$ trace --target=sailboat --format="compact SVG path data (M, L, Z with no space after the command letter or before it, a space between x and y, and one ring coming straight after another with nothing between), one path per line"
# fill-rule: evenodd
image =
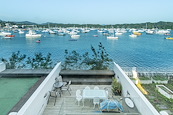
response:
M112 36L108 36L107 39L118 39L117 35L116 37L115 34L115 30L113 28L113 31Z

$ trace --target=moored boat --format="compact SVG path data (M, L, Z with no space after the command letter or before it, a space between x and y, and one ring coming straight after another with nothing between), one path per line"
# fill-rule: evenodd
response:
M129 36L134 38L138 36L134 34L132 34L130 35Z
M15 37L15 35L7 35L4 37Z
M133 32L133 34L139 36L143 34L139 32Z
M0 32L0 36L12 35L11 34L10 32L6 32L2 31L4 32Z
M41 37L41 34L38 34L32 30L29 30L29 33L24 36L29 37Z
M41 43L41 41L39 40L37 40L36 43Z
M164 39L169 39L173 40L173 37L167 37Z
M118 37L114 36L108 36L107 39L118 39Z
M94 37L98 37L98 35L93 35Z
M73 38L77 39L81 36L79 35L71 35L71 38Z
M107 39L119 39L117 38L119 37L115 36L115 32L113 28L111 31L112 31L112 35L111 36L107 36Z

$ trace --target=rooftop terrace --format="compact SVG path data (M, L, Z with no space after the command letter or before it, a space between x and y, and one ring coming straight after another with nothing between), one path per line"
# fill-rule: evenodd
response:
M63 93L62 97L58 97L56 103L54 107L54 103L55 99L52 97L50 97L49 102L45 109L43 113L43 115L78 115L84 114L86 115L99 114L104 115L115 114L116 112L116 115L140 115L136 107L132 108L128 107L125 102L123 97L122 96L118 96L112 95L111 90L111 85L71 85L71 94L70 96L68 92L63 92ZM117 109L111 112L106 112L106 113L101 111L99 107L96 106L96 107L94 110L93 107L94 106L92 100L90 101L85 102L85 106L83 108L83 103L81 102L79 107L78 104L76 102L76 90L78 90L78 89L82 91L86 86L88 86L92 89L95 87L93 86L97 86L101 89L105 89L106 87L109 91L109 96L107 97L111 97L108 99L115 100L116 100L122 104L124 108L124 112L119 112Z
M84 79L82 75L82 77L78 76L81 80L76 80L77 78L72 79L72 76L68 77L67 76L69 75L64 75L64 80L72 80L72 86L71 84L72 92L71 90L72 95L70 95L66 92L63 93L62 97L57 97L57 101L55 106L53 105L54 99L50 98L50 100L48 104L47 104L49 97L50 93L49 92L53 90L53 85L56 81L56 79L60 77L61 73L61 63L58 63L53 69L46 77L37 88L29 97L23 105L23 106L16 111L12 110L9 115L43 115L41 114L48 115L58 114L63 115L77 115L86 114L84 115L100 114L104 115L111 114L116 114L114 113L103 113L98 109L100 108L94 109L93 110L93 105L90 101L86 102L86 106L84 107L80 105L79 107L75 102L75 93L77 89L83 90L86 85L80 83L80 85L75 83L75 81L81 82L82 80L87 82L87 78ZM96 79L93 83L93 79L90 78L90 82L86 84L92 88L96 85L100 87L100 89L104 89L106 86L109 90L109 98L115 100L119 101L123 106L124 108L124 112L116 113L118 115L133 115L137 114L146 115L160 115L158 112L151 104L142 93L129 78L124 72L118 64L114 63L113 74L111 74L111 77L114 77L121 83L122 87L122 97L118 96L111 95L111 89L110 78L109 81L105 80L107 77L99 75L103 78L102 83L105 82L109 84L99 84L100 80L97 80L99 76L93 76L89 74L88 74L91 78L91 76ZM126 101L124 101L126 97L130 98L134 104L134 108L129 108L125 102ZM0 70L2 70L6 69L1 67L2 69ZM99 73L97 71L95 74Z

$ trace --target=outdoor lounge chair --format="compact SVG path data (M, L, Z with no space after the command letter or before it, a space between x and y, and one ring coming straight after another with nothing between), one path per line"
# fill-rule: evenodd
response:
M70 89L71 91L70 84L71 86L71 82L70 80L66 86L62 86L61 89L62 93L64 91L68 91L71 96Z
M100 99L101 98L95 97L93 98L93 102L94 106L93 109L95 109L95 107L97 104L99 109Z
M48 100L48 104L49 102L50 97L51 97L55 98L54 105L54 107L56 102L57 96L57 92L55 91L49 91L50 95Z

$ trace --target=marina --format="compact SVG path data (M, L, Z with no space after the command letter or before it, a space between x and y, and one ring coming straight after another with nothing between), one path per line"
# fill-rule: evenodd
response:
M51 52L53 61L55 62L64 61L64 52L66 49L70 52L74 50L78 52L82 55L85 51L91 53L91 45L97 49L99 43L101 42L112 59L118 63L122 67L126 67L149 68L156 68L163 71L171 71L173 68L173 58L170 57L173 55L172 40L165 39L173 34L173 31L169 30L168 31L152 30L156 32L153 34L148 34L148 30L143 29L143 30L131 29L115 28L115 32L122 34L116 35L119 39L113 40L115 39L107 39L107 33L109 36L111 29L107 28L88 28L87 31L82 28L73 27L69 28L58 28L58 27L50 29L57 34L49 34L49 30L42 28L38 29L34 29L34 36L27 37L29 30L12 30L5 33L13 35L13 39L4 39L1 33L0 40L0 48L1 52L0 57L3 58L8 58L14 52L20 51L21 54L25 54L31 57L36 53L40 52L44 55ZM133 32L143 33L140 35L136 36ZM78 36L78 38L71 38L71 34ZM169 36L164 34L164 33L169 31ZM21 34L20 31L24 31L24 34ZM59 35L63 33L63 36ZM76 42L70 42L74 40Z

